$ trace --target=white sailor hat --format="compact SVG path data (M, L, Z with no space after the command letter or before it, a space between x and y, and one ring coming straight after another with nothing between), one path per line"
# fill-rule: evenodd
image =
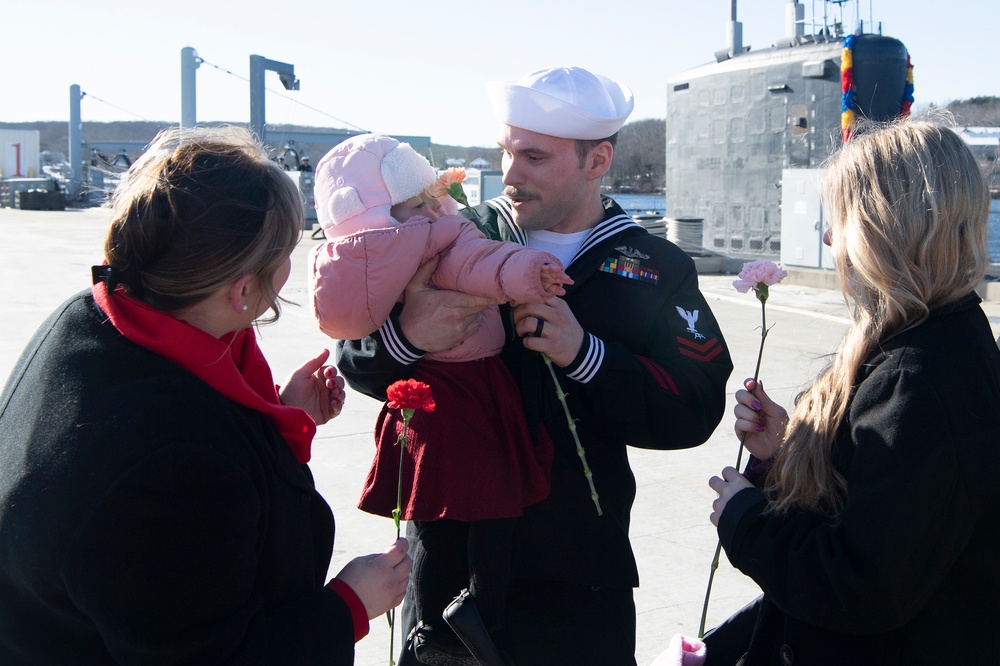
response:
M514 82L488 82L487 86L495 115L504 124L555 137L586 140L603 139L615 134L623 125L633 109L634 104L632 92L627 86L578 67L557 67L535 71Z

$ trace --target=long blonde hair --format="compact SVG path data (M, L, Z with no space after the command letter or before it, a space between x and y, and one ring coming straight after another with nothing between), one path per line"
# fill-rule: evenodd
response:
M122 284L126 293L159 309L175 311L199 302L228 282L245 275L253 275L276 319L281 309L271 281L301 237L303 213L299 195L290 178L275 164L247 130L235 127L166 130L157 135L147 152L127 171L111 199L112 221L105 244L105 256L112 270L109 289Z
M861 365L888 338L927 319L931 310L959 300L979 286L989 262L987 247L989 195L981 170L963 140L949 128L937 122L902 120L884 124L863 124L845 146L830 160L822 189L823 200L831 218L832 250L845 299L853 311L853 320L834 357L808 390L799 395L768 483L772 510L783 514L794 507L835 517L846 499L846 483L834 468L832 457L835 435L844 418Z

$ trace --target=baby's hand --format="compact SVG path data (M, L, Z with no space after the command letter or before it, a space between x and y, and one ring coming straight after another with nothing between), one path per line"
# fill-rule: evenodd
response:
M562 268L550 263L545 263L541 269L540 273L540 277L543 288L550 296L562 296L566 294L565 289L561 286L564 284L570 285L574 282L565 272Z

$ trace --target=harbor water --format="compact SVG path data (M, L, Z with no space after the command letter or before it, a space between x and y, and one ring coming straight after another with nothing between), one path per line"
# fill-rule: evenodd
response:
M610 194L628 214L634 215L652 212L666 214L666 196L650 194ZM1000 200L995 199L991 201L988 246L990 258L993 263L1000 263Z

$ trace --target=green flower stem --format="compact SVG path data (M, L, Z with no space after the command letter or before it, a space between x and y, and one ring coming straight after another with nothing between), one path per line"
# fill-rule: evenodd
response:
M714 577L719 565L721 550L721 540L718 540L713 558L704 601L699 627L698 639L704 638L707 613ZM744 439L745 441L746 433L741 437L740 448L740 453L742 453ZM737 469L739 469L739 459L737 462Z
M401 537L400 522L402 498L403 467L405 450L408 445L408 424L415 411L411 408L402 408L401 413L403 417L403 431L397 442L400 446L397 489L397 505L392 514L396 529L396 541ZM395 608L393 608L386 613L390 631L390 637L389 666L395 666L394 658Z
M461 183L457 182L453 182L447 190L448 195L452 197L457 202L465 207L472 221L478 225L481 221L479 216L475 209L469 202Z
M760 300L762 309L761 314L762 318L761 337L757 359L753 376L753 381L756 386L758 380L761 364L764 345L768 332L766 321L766 311L767 289L766 285L761 285L762 291L757 291L758 299ZM736 465L736 470L740 469L746 434L741 439Z
M394 628L395 610L394 607L391 611L387 611L386 616L388 621L390 632L390 648L389 653L388 666L395 666L394 655Z
M699 626L698 639L704 638L705 632L705 627L708 605L715 573L719 565L721 550L721 539L717 544L712 562L710 574L706 591L705 601L702 612Z
M753 377L754 385L758 381L764 345L768 332L766 321L766 302L768 295L767 285L760 284L756 291L757 298L761 302L762 314L761 340ZM719 540L717 544L712 562L700 621L698 637L700 639L704 637L707 613L714 576L718 568L722 546ZM737 472L740 468L747 434L745 431L740 440L740 445L736 465Z
M403 417L403 431L397 443L400 445L400 453L398 470L397 493L397 505L393 512L393 518L396 528L396 538L399 539L400 535L400 522L402 498L403 468L405 451L408 445L408 424L413 415L415 410L411 408L402 408L401 413Z
M581 460L584 469L584 473L589 485L592 499L596 507L598 517L603 515L602 509L593 479L593 474L588 464L585 453L577 432L576 424L570 413L567 403L565 394L558 379L552 363L547 354L541 353L543 360L548 368L554 382L557 396L563 408L568 424L569 429L573 437L578 455Z

